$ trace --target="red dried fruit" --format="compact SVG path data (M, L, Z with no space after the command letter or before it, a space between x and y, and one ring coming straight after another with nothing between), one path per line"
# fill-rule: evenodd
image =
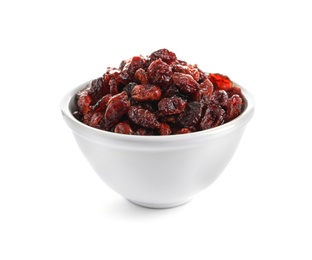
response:
M204 81L199 84L199 89L207 89L209 92L210 95L213 91L214 90L212 82L208 79L205 79Z
M85 114L92 110L90 106L94 105L102 96L108 93L106 88L104 88L104 82L102 77L101 77L90 82L87 87L77 93L76 97L77 99L77 104L79 112L83 114Z
M145 70L141 68L140 68L135 72L134 76L134 80L135 78L136 82L143 84L148 84L148 79L147 74Z
M161 87L166 87L170 85L171 84L171 80L173 73L170 66L166 63L161 60L162 59L157 59L151 63L147 69L147 73L150 83L152 83Z
M179 97L176 97L175 96L168 98L164 98L159 101L158 105L158 109L162 115L168 115L179 114L183 112L186 106L186 101Z
M131 121L139 126L147 128L155 129L160 127L160 124L157 119L156 115L148 110L141 108L137 106L131 106L128 111L128 116Z
M188 96L185 94L181 93L179 89L173 84L171 85L167 88L163 90L163 95L161 96L166 97L171 97L175 96L180 97L186 100L187 100Z
M153 61L159 59L160 59L165 62L169 64L177 60L176 54L166 49L161 49L152 53L150 56L151 61Z
M224 108L227 108L228 100L228 95L226 91L222 90L215 90L210 97L210 101L214 104L219 105Z
M130 106L130 101L129 101L127 93L123 91L123 92L120 93L110 98L110 99L107 104L107 108L105 112L104 119L104 124L105 128L109 128L111 127L119 121L124 114L126 114Z
M104 116L104 112L94 112L89 121L89 126L98 128L101 120L102 120Z
M209 100L210 97L213 92L213 84L209 81L211 80L207 79L205 80L199 84L199 88L194 94L194 100L197 101L201 102L202 105L208 104Z
M92 80L87 89L88 89L88 93L90 96L92 100L91 105L93 105L103 96L107 94L108 94L108 89L104 88L103 84L104 84L103 78L101 76L100 78L93 80Z
M135 72L139 69L142 68L144 68L146 61L143 57L139 56L135 56L127 60L125 64L122 69L122 73L125 74L129 74L127 75L131 78L129 79L134 79Z
M218 126L224 123L225 118L225 111L221 106L214 104L212 104L207 106L199 125L200 130L205 130L214 127Z
M82 113L84 115L88 113L91 109L91 107L90 105L92 101L91 97L85 89L77 94L77 103L78 111Z
M93 114L93 111L91 111L87 113L82 116L82 122L85 124L89 125L90 120Z
M198 70L195 66L189 65L182 65L178 63L176 63L172 65L172 68L173 72L177 72L185 74L191 75L196 82L199 81L200 75L200 74Z
M160 135L169 135L173 132L172 131L170 127L167 123L161 123L160 126L159 131Z
M117 124L116 125L114 129L114 132L117 133L123 134L127 134L131 135L135 133L134 132L131 127L127 122L121 122Z
M242 106L243 102L242 98L239 95L235 94L234 95L230 97L228 101L227 112L226 120L227 122L232 120L237 117L237 116L241 114L242 110Z
M198 89L199 85L193 78L191 75L175 72L172 77L174 83L182 92L187 93L194 93Z
M115 95L118 94L118 89L117 80L116 82L115 78L111 78L109 81L110 93L111 95Z
M107 107L107 104L110 99L113 96L110 94L108 94L104 96L92 107L93 111L97 112L101 111L105 111Z
M200 102L194 101L192 101L188 103L183 113L179 115L178 120L181 126L184 127L189 128L187 127L195 126L199 121L201 117L202 109Z
M142 85L137 85L132 89L131 94L132 98L138 101L154 101L159 100L162 94L162 93L161 89L157 86L152 84L140 84Z
M233 84L229 77L226 76L218 73L212 74L214 73L210 73L208 77L209 79L213 84L216 89L224 90L228 91L229 90L233 87Z

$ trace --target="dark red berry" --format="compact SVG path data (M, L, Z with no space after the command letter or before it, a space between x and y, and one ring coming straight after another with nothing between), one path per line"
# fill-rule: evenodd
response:
M183 112L186 106L187 102L184 100L182 98L173 96L174 97L166 98L161 99L158 104L158 109L162 115L168 115L179 114Z
M182 92L187 93L194 93L198 89L199 85L193 78L191 75L175 72L172 77L173 81L173 82Z
M150 64L147 70L147 74L148 76L149 82L159 86L162 87L166 87L170 85L172 80L171 78L172 78L173 73L170 66L166 63L161 60L162 59L157 59Z
M129 108L128 115L129 119L134 123L139 126L147 128L152 128L152 129L161 127L160 126L160 124L157 119L156 115L148 110L141 108L137 106L132 106Z
M157 86L152 84L140 84L142 85L137 85L132 89L131 94L132 98L138 101L155 101L159 100L162 94L162 93L161 89Z

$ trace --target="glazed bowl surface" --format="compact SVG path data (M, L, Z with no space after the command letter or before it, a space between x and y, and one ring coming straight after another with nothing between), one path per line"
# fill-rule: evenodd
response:
M184 204L190 200L198 193L206 188L218 178L229 162L238 146L247 124L253 116L255 104L252 94L244 88L237 84L242 90L246 104L243 113L233 120L220 126L206 130L185 134L165 136L142 136L119 134L97 129L84 124L74 117L72 113L76 110L75 99L76 93L88 85L89 81L73 89L64 96L60 106L64 120L71 130L81 151L99 177L113 190L133 203L150 208L168 208Z

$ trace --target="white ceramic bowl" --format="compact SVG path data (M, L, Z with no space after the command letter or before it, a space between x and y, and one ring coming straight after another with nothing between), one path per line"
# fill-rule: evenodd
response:
M247 124L254 114L254 100L251 94L245 89L241 87L247 102L244 112L234 120L223 125L207 130L186 134L166 136L137 136L112 133L90 127L77 120L72 114L75 109L75 95L77 91L87 86L88 81L67 93L60 104L64 120L71 129L82 152L100 178L116 192L136 204L147 207L156 208L167 208L181 205L192 199L194 195L206 188L215 181L222 172L232 157L239 143Z

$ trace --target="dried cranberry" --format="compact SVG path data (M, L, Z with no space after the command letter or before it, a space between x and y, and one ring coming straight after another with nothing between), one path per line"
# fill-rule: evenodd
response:
M218 105L222 106L223 108L227 108L228 100L228 95L226 91L222 90L217 90L213 92L210 98L210 101L215 104Z
M183 92L186 93L195 93L198 88L199 84L195 81L191 75L175 72L172 77L173 79L174 84Z
M93 107L92 109L96 112L103 111L105 111L107 107L107 104L110 99L113 96L110 94L106 94L108 95L103 96Z
M138 125L142 127L148 128L152 128L152 129L161 127L160 126L160 124L157 119L156 115L148 110L135 106L131 106L128 111L128 116L131 121Z
M103 85L104 84L103 79L102 77L99 78L91 81L91 83L88 88L88 93L91 97L92 100L91 105L93 105L103 96L107 94L108 94L108 89L104 88Z
M130 102L126 93L127 92L122 92L112 97L108 102L104 117L105 127L108 128L112 126L118 122L124 114L126 114L130 106Z
M230 97L228 101L227 112L226 121L228 121L232 120L237 117L237 116L241 114L242 110L242 105L243 101L241 97L239 95L235 94L234 95Z
M180 97L186 100L188 99L188 96L185 94L180 92L180 90L173 84L168 87L169 88L163 89L163 93L162 96L165 97L171 97L175 96Z
M89 125L92 127L99 127L100 122L103 118L104 116L104 112L97 112L93 113L89 121Z
M148 79L147 74L145 70L141 68L140 68L135 72L134 76L134 80L135 78L136 82L143 84L148 84Z
M157 86L152 84L140 84L142 85L137 85L132 89L131 94L132 98L138 101L152 101L159 100L162 94L162 93L161 89Z
M176 54L166 49L161 49L152 53L150 56L151 61L158 60L156 59L160 59L165 62L169 64L170 64L176 60L177 59Z
M117 80L116 82L115 78L111 78L109 82L110 92L111 95L115 95L118 94L118 89Z
M92 101L91 97L85 89L77 94L77 105L79 112L81 112L83 115L88 113L91 109L91 107L90 105Z
M231 80L226 76L218 73L212 74L214 73L210 73L208 77L209 79L213 84L216 89L224 90L228 91L229 90L233 87L233 84Z
M188 103L183 113L179 115L179 117L178 119L181 126L184 127L188 128L189 127L194 126L197 124L201 117L202 109L200 102L194 101L192 101Z
M183 112L185 108L187 102L184 100L182 98L173 96L173 97L161 99L159 103L158 104L158 108L159 110L162 115L168 115L179 114Z
M149 81L152 83L161 87L166 87L170 85L171 84L171 80L173 73L170 66L166 63L161 60L162 59L157 59L151 63L147 69L147 73Z
M194 94L194 100L197 101L201 102L202 106L203 106L206 104L208 104L209 100L210 97L213 92L213 85L209 80L208 78L201 83L199 84L199 88Z
M172 67L173 72L176 72L191 75L195 81L198 81L200 77L200 74L198 70L195 66L189 65L182 65L178 63L174 63Z
M212 104L207 106L199 125L200 129L201 130L205 130L214 127L218 126L224 123L225 111L221 106L214 104Z
M128 74L131 79L134 79L135 72L139 69L142 68L144 68L145 62L146 62L144 58L140 56L135 56L129 59L128 59L123 67L122 72Z
M160 126L159 131L160 135L169 135L173 132L172 131L170 127L167 123L161 123Z

